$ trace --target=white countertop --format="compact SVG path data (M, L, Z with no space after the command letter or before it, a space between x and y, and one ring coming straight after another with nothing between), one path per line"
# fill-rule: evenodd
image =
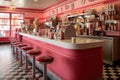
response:
M64 48L71 49L78 49L76 50L80 49L78 50L82 49L86 49L98 47L102 46L104 41L102 40L97 39L83 38L77 37L76 39L76 43L73 43L72 40L57 40L51 39L44 37L42 37L34 35L22 33L18 33L21 35L34 39L42 41L50 44Z

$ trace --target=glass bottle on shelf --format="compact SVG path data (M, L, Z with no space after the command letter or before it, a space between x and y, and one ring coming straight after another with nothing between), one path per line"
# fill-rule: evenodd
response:
M102 31L105 31L106 29L106 27L104 23L102 26Z
M105 17L105 13L103 11L100 15L100 21L104 21Z
M114 11L111 11L111 20L113 20L115 15L114 16Z
M113 28L114 23L112 23L110 24L111 30L114 30L114 26Z
M110 30L108 22L105 26L106 26L106 30L109 31Z
M115 31L117 31L117 24L114 24L113 26Z
M108 19L106 20L111 20L111 11L108 11Z

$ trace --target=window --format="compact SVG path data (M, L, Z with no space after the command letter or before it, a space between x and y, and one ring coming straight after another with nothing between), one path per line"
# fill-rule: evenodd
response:
M0 37L8 37L9 36L10 26L10 14L8 13L0 13Z
M14 37L14 35L15 29L21 27L21 23L23 22L24 16L23 14L7 13L0 13L0 37L10 37L8 36Z
M12 16L11 23L11 27L12 33L11 31L11 36L14 37L14 33L16 28L20 28L21 27L21 23L23 23L24 16L22 15L24 14L14 14L14 13L10 15Z

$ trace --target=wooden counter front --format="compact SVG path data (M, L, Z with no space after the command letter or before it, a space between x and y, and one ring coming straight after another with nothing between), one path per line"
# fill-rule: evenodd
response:
M54 57L54 61L53 63L48 65L48 72L50 71L51 72L58 76L59 78L58 80L96 80L100 79L102 76L103 65L102 60L102 46L103 42L102 40L94 39L77 38L76 41L76 43L72 43L71 40L54 40L42 37L40 37L32 35L21 33L20 34L22 37L22 41L32 46L37 49L40 49L42 51L42 55L50 55ZM53 75L48 73L48 75L52 80L57 80L57 79L54 78Z

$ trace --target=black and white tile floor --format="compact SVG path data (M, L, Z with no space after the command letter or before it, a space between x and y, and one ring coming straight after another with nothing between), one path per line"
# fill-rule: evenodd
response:
M29 71L26 72L24 69L24 67L21 67L19 61L17 60L16 59L14 55L12 54L10 45L1 45L0 43L0 80L34 80L32 79L31 78L32 67L29 63L28 69L29 67ZM40 71L38 70L36 70L36 74L37 76L41 75ZM43 80L42 77L38 79L35 80Z
M107 65L103 65L103 80L120 80L120 65L113 66Z
M29 64L29 67L30 71L26 72L25 71L22 66L21 68L19 65L19 63L15 58L11 51L10 45L9 44L5 45L1 45L0 43L0 80L31 80L29 74L31 74L31 70L32 68ZM113 66L107 65L104 64L103 67L103 79L101 80L120 80L120 65ZM37 69L36 73L37 71L37 75L41 75L41 74ZM43 79L38 79L41 80Z

